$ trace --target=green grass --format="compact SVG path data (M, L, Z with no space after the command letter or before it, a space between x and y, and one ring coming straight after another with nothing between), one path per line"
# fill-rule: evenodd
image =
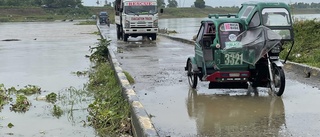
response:
M122 90L118 82L114 76L115 72L114 71L109 63L99 63L96 68L94 72L90 74L90 82L88 85L88 90L94 94L95 100L92 104L90 104L88 108L89 112L88 120L91 126L93 126L99 134L99 135L103 135L107 134L117 136L121 134L131 134L130 123L129 116L130 118L130 112L129 105L122 95Z
M319 39L320 35L320 22L315 20L308 20L304 21L296 21L293 25L294 28L295 42L293 49L289 56L288 60L294 62L301 63L309 65L316 67L320 67L320 43ZM284 59L288 52L288 50L284 50L281 54L281 58ZM284 46L287 47L286 49L290 46L288 45Z
M112 67L108 62L107 47L110 41L101 39L99 44L95 47L91 48L92 52L90 58L95 64L92 70L93 71L89 71L89 82L86 89L94 94L95 101L89 105L88 109L89 113L88 120L90 125L95 128L98 134L102 136L108 135L113 136L119 136L123 134L127 134L131 135L131 131L130 114L129 104L126 99L122 95L122 89L117 80L115 76L115 72Z
M134 84L135 83L134 79L127 71L123 71L123 72L128 80L130 84Z

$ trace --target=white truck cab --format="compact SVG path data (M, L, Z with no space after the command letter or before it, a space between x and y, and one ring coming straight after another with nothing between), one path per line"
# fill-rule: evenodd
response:
M118 40L122 39L127 42L129 36L135 37L140 36L146 36L152 39L152 40L156 40L158 29L158 14L157 1L155 0L116 0L115 3L115 11L116 9L115 21L117 29L117 36Z

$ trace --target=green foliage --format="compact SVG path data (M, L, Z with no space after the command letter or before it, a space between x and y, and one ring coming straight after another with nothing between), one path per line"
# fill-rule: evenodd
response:
M157 0L157 4L158 8L164 8L165 6L164 0Z
M108 57L108 45L109 45L111 40L101 39L99 39L100 41L97 46L93 47L90 47L90 52L92 53L90 57L90 60L94 62L103 62L107 61Z
M62 108L56 105L54 105L53 108L52 115L58 118L61 117L62 113L63 115L63 110L61 109Z
M17 90L17 93L22 93L26 95L30 95L34 94L39 93L41 92L41 88L37 86L33 85L26 85L28 86L24 86L24 88Z
M176 0L168 0L168 5L166 6L170 8L174 8L178 7L178 4Z
M74 72L72 73L78 76L78 77L81 76L86 76L88 73L88 71L76 71L78 72Z
M25 95L17 95L16 101L14 105L13 103L11 109L12 110L16 112L26 112L29 108L31 105L31 103L30 103Z
M11 123L10 122L7 126L10 128L12 128L14 125Z
M296 2L292 4L290 4L291 7L296 8L320 8L320 3L316 3L312 2L311 4L309 3L300 2Z
M7 104L10 98L8 95L7 91L4 86L4 84L0 84L0 113L1 111L1 110L3 106L3 105Z
M64 15L68 18L72 18L72 17L74 18L80 15L88 15L90 14L89 9L85 7L79 8L72 8L66 7L68 8L60 8L46 9L46 12L53 14Z
M123 72L128 80L130 84L134 84L135 83L134 79L128 72L124 71Z
M57 94L52 92L53 93L51 93L47 95L46 96L46 101L53 103L55 103L57 100Z
M129 105L127 101L123 98L122 94L122 90L114 76L115 73L109 63L102 63L98 64L95 72L90 74L89 79L90 77L90 82L88 85L88 89L94 93L95 99L93 103L89 105L88 109L89 113L88 120L91 126L93 126L98 132L101 135L108 133L109 134L114 134L114 136L118 136L121 134L131 134L130 122L129 117L130 117L129 110Z
M320 61L319 63L320 57L320 43L319 39L320 35L320 22L315 20L297 21L293 24L294 29L295 41L295 43L293 49L288 59L289 60L294 62L306 64L317 67L320 67ZM280 58L284 59L288 52L288 50L284 50L281 54ZM291 45L285 45L286 49Z
M123 98L122 93L122 89L115 77L115 73L111 66L108 62L108 57L107 55L108 51L107 47L110 45L110 41L104 39L100 41L98 46L90 49L95 50L90 57L96 64L93 71L90 71L89 76L89 82L86 88L94 94L95 101L88 106L88 110L89 114L88 119L89 125L95 128L99 135L103 135L107 134L111 136L119 136L123 134L131 134L131 125L129 117L130 117L130 111L128 102Z
M203 0L197 0L194 2L194 6L197 8L205 8L205 1Z
M49 8L58 8L69 7L82 6L82 1L80 0L46 0L0 0L0 6L36 6L47 5L44 7Z

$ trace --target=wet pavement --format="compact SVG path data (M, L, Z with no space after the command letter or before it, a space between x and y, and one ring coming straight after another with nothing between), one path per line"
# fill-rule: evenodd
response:
M194 55L194 46L175 41L159 36L155 42L140 38L129 38L129 42L117 41L116 36L115 26L111 24L111 27L102 29L102 33L112 40L111 44L121 65L122 69L128 72L134 77L136 82L133 86L141 102L144 106L152 119L154 125L161 137L174 136L320 136L320 111L316 104L319 104L320 92L319 87L307 79L292 72L286 72L286 88L282 97L275 97L268 94L268 89L264 88L259 88L258 96L253 94L246 89L208 89L208 82L200 82L196 91L190 89L188 83L186 73L184 69L187 58ZM185 28L186 31L193 32L193 28L188 29L188 27L180 26ZM180 20L180 24L184 24L190 18L185 20ZM194 35L192 34L184 33L181 37ZM179 24L179 22L170 21L175 24Z
M7 88L12 86L18 89L22 88L27 85L35 85L40 87L43 92L39 95L32 95L28 97L32 104L29 110L25 113L16 113L10 111L10 105L6 105L0 111L0 136L21 136L25 137L52 136L67 136L74 137L95 136L94 128L83 126L86 120L88 104L92 102L92 98L82 93L84 84L88 82L88 78L83 76L79 77L72 73L79 71L88 71L90 67L90 61L84 55L90 55L89 46L95 45L99 36L91 33L98 32L96 26L92 25L73 25L78 22L33 22L29 23L24 22L20 23L0 23L0 60L1 64L0 71L0 82ZM55 104L60 106L65 113L59 118L52 116L53 105L47 102L34 100L38 96L44 96L54 91L61 99ZM2 41L8 39L17 39L17 41ZM10 128L6 125L11 123L15 126Z

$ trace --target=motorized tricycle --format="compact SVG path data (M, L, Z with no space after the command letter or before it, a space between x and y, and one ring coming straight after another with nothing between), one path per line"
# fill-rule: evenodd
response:
M249 84L252 88L263 87L270 88L272 92L279 96L283 94L285 87L285 74L282 68L294 44L294 39L291 16L289 6L284 3L249 2L251 3L244 3L237 14L228 14L224 15L210 14L207 19L201 20L201 25L195 40L195 57L188 57L185 69L187 72L189 84L192 88L196 88L198 81L198 77L202 81L210 81L209 88L248 88ZM284 50L284 45L288 45L288 54L282 63L279 57L280 52Z

